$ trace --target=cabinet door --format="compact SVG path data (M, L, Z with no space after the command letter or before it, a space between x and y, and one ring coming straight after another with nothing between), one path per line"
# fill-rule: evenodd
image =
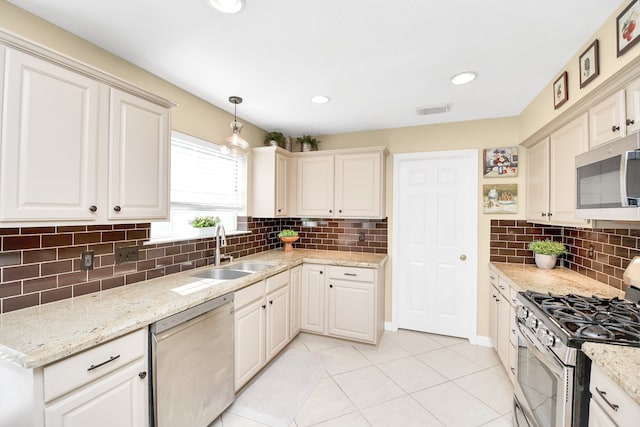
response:
M145 359L141 359L133 364L118 370L94 382L54 404L45 407L45 427L75 427L79 426L108 427L116 426L127 427L138 427L148 425L148 387L147 364Z
M106 146L106 140L99 141L100 121L105 125L108 118L108 97L106 87L89 78L77 74L69 70L14 50L6 49L4 117L0 144L0 220L6 221L57 220L74 220L93 221L97 214L90 207L100 208L97 198L99 144Z
M509 350L511 349L510 334L510 317L512 313L512 310L507 298L502 294L498 294L498 325L497 348L498 354L504 366L508 371L509 367Z
M297 161L297 215L305 217L333 217L334 189L334 156L315 156L299 157Z
M170 117L168 109L126 93L112 89L111 94L109 145L109 190L108 213L109 219L140 219L149 220L168 219L169 144L170 138Z
M624 89L591 108L588 113L589 131L588 136L591 150L595 147L625 136L626 132L625 94Z
M557 224L572 225L586 225L590 221L576 218L575 214L576 206L576 185L575 156L588 151L588 118L586 113L554 132L550 137L550 179L549 202L550 222Z
M375 287L373 283L363 282L357 282L335 279L330 279L328 294L328 331L329 335L373 342L375 341L374 321L375 305Z
M526 172L527 176L526 185L526 216L527 220L538 223L543 223L548 222L549 202L549 138L545 138L529 149L527 153L527 167Z
M265 350L266 346L265 341L266 307L264 299L258 299L240 308L236 309L235 314L235 389L238 390L258 372L263 368L266 362Z
M281 287L267 295L266 324L266 360L267 362L275 356L288 344L290 335L290 304L289 285Z
M276 155L275 198L275 216L288 216L288 202L289 198L288 189L288 179L289 159L278 152Z
M380 151L375 153L338 154L335 157L335 217L365 218L370 217L379 218L384 217L383 208L383 155Z
M640 130L640 79L637 79L628 86L625 91L626 109L626 116L627 134L631 134Z
M300 305L302 278L302 266L297 266L291 270L290 285L290 302L291 312L290 317L291 321L290 337L293 339L300 331L301 310Z
M600 406L599 404L595 402L592 397L589 404L589 412L588 427L618 427L605 412Z
M489 335L492 342L497 352L498 350L498 315L499 307L498 309L499 292L495 286L491 286L489 294Z
M301 329L307 331L321 333L325 332L324 322L325 300L325 284L324 267L311 264L304 264L302 271L301 302Z

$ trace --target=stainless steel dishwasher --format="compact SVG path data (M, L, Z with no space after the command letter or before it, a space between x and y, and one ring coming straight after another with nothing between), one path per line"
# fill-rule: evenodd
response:
M235 396L234 377L234 338L233 293L229 293L158 321L150 326L152 408L151 415L154 427L174 427L179 426L206 427L231 404Z

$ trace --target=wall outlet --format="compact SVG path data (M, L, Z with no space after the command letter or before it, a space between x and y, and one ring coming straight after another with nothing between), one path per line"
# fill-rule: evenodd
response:
M91 270L95 267L93 267L94 261L94 251L83 251L85 252L81 252L81 269L82 271Z
M365 233L363 232L359 232L358 235L358 241L360 242L364 242L365 240Z
M139 258L139 250L138 246L130 246L124 247L116 248L115 255L115 261L116 265L121 263L137 261Z

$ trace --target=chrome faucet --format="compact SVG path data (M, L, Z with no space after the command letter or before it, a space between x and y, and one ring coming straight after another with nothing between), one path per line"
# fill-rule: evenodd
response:
M224 226L222 224L218 224L216 228L216 233L215 240L216 238L215 258L214 265L219 267L220 263L221 255L220 257L221 248L226 246L226 234Z

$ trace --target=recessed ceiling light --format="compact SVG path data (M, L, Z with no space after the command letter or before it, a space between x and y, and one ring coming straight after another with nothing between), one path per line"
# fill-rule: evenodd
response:
M312 97L311 101L316 104L324 104L329 102L329 97L321 95L316 96Z
M244 7L245 0L208 0L210 5L217 10L224 13L232 14L240 12Z
M455 85L461 85L466 84L472 81L477 77L477 73L470 71L465 71L467 72L458 73L451 77L451 83Z

